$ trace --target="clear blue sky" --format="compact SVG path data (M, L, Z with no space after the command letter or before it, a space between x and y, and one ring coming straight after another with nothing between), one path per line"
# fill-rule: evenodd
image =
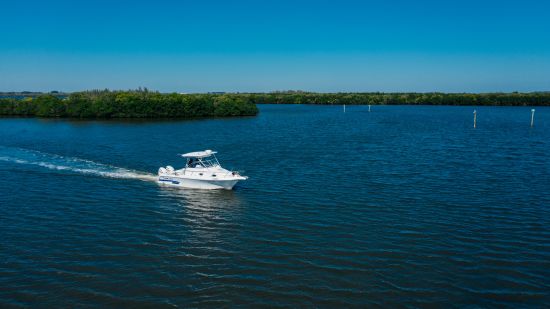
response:
M550 90L550 1L505 1L472 0L450 1L346 1L286 1L164 1L31 1L3 1L0 22L0 91L20 90L54 90L71 91L96 88L125 89L141 86L165 92L248 91L298 90L321 91L439 91L462 92L517 91Z

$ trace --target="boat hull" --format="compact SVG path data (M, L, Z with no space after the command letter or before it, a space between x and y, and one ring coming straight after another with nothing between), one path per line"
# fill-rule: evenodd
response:
M198 179L186 178L174 176L159 176L158 180L160 184L181 187L185 188L202 189L210 189L208 190L217 189L221 189L230 190L242 179L228 179L212 180Z

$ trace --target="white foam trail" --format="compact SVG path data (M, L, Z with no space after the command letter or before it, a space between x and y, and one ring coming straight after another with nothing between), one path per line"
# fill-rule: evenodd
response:
M138 179L144 181L157 181L157 177L152 174L129 169L122 168L95 162L88 160L45 153L38 151L25 149L4 147L0 146L0 161L11 162L19 164L34 165L53 170L70 172L109 178L128 179Z

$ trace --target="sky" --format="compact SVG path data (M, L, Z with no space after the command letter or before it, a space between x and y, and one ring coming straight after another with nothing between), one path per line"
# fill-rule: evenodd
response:
M134 89L140 86L163 92L265 92L281 90L297 90L327 92L410 92L475 92L550 91L550 1L465 0L457 1L336 0L330 1L271 0L261 1L169 1L165 0L147 1L87 1L19 1L0 0L0 91L75 91L89 89Z

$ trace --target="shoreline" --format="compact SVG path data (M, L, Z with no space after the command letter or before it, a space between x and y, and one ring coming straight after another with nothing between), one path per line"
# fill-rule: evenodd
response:
M15 96L16 92L8 92L0 93L0 117L30 117L76 119L201 119L255 116L259 113L258 105L274 104L279 105L318 105L381 106L385 105L436 106L470 106L474 107L491 106L541 107L550 106L550 92L514 93L485 93L481 94L463 93L382 93L378 92L360 93L319 93L294 91L263 93L226 93L184 94L172 93L168 94L150 91L146 89L127 91L94 90L70 93L70 94L59 92L29 96L39 94L32 92L22 92L23 96ZM3 98L1 96L8 93L12 96Z

